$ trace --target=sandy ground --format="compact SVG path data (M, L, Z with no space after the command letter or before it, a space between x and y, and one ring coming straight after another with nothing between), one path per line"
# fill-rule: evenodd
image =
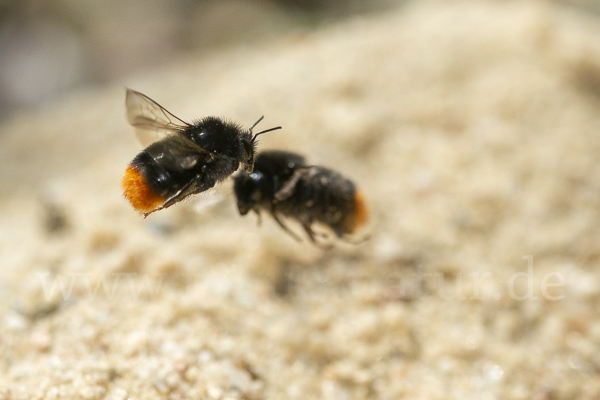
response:
M189 57L161 70L133 77L123 84L146 93L185 120L214 113L248 125L265 113L264 128L281 124L285 129L264 136L259 146L300 151L313 162L341 170L365 190L371 210L370 240L360 245L337 243L330 251L294 241L266 217L259 228L255 216L239 217L231 193L231 183L143 220L122 198L118 185L126 165L140 149L124 117L124 85L83 91L39 111L15 116L0 127L0 399L539 399L600 399L600 322L596 304L600 296L600 166L600 26L597 19L545 3L502 2L413 5L385 15L354 20L325 30L286 37L269 44Z

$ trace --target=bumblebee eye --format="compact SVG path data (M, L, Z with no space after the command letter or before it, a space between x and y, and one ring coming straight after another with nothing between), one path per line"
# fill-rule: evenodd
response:
M244 144L244 151L246 159L249 161L253 158L253 149L251 144Z

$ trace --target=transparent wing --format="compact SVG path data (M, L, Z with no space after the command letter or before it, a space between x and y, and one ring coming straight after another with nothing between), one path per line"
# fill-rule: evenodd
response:
M168 150L173 156L178 168L183 169L189 169L195 166L198 162L207 163L214 161L214 155L189 139L179 132L175 132L170 140L169 138Z
M136 128L135 131L137 137L144 147L171 134L180 132L189 127L189 124L177 117L148 97L141 93L127 88L126 99L126 104L127 118L129 123Z

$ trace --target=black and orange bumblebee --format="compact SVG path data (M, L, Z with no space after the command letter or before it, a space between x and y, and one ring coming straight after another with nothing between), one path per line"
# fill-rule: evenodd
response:
M262 117L248 129L216 117L208 117L189 123L181 120L144 94L128 89L126 95L126 106L128 122L135 127L138 138L146 148L137 155L129 165L121 182L124 195L134 208L146 217L151 213L167 208L191 195L203 192L224 180L237 170L241 163L245 171L252 172L258 135L282 128L278 127L265 130L253 135L252 130L261 121Z
M337 172L324 167L309 165L303 156L291 152L271 150L261 152L257 155L253 172L241 171L235 176L234 187L238 210L242 216L253 210L260 217L261 210L268 212L283 229L299 241L298 236L285 225L281 217L285 217L299 221L312 242L317 243L313 224L321 224L327 226L340 238L344 238L355 233L367 222L369 213L363 193L356 187L354 183Z

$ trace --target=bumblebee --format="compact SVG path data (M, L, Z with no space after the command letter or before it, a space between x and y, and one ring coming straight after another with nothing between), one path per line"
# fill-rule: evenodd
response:
M248 173L253 171L257 136L281 128L277 127L265 130L253 135L251 130L264 118L262 117L248 129L216 117L208 117L189 123L183 121L143 94L127 88L126 100L127 121L136 128L136 135L145 147L130 163L121 182L124 196L134 208L146 217L153 212L167 208L191 195L203 192L213 187L216 183L224 180L237 170L241 163Z
M281 217L286 217L298 221L303 227L312 242L317 243L313 225L317 223L327 226L340 238L344 238L354 233L367 222L369 212L362 192L356 188L354 183L337 172L327 168L307 164L303 156L291 152L271 150L260 152L256 158L254 171L250 173L242 171L235 176L234 191L239 212L243 216L252 210L260 217L261 210L268 212L281 227L298 241L300 239L284 223Z

